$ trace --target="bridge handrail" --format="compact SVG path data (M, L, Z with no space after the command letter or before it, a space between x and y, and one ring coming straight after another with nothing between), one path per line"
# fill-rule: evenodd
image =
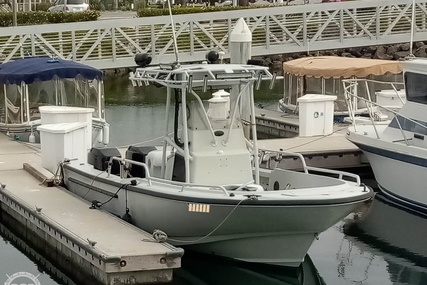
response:
M181 62L202 61L208 50L224 51L224 58L229 58L229 35L238 19L243 17L252 33L252 56L302 52L308 52L316 50L377 45L408 42L412 23L412 0L395 0L391 3L381 0L353 1L333 3L299 5L229 11L178 15L174 16ZM25 56L53 56L82 62L100 68L117 68L135 66L134 57L137 53L150 53L153 58L153 63L174 62L174 55L169 16L152 17L106 20L88 22L68 23L0 28L0 62L4 62ZM415 18L414 41L427 40L427 0L415 0Z

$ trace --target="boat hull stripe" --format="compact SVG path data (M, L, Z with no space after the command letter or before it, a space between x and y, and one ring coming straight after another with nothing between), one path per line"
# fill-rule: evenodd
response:
M375 154L395 160L401 161L407 163L427 168L427 159L422 158L401 153L388 150L362 144L354 142L361 150Z
M411 200L396 194L394 192L387 189L378 183L378 186L383 193L388 197L395 203L402 205L410 210L414 211L418 213L422 213L423 215L427 215L427 205L425 205L416 201Z

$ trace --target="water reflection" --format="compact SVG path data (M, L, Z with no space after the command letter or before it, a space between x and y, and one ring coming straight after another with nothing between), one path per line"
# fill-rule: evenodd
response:
M366 213L357 221L349 225L344 232L351 238L355 238L355 244L364 250L369 251L371 256L377 255L383 258L387 265L387 269L390 279L395 284L407 284L418 285L427 284L427 249L425 242L427 235L427 217L407 210L392 202L379 192Z
M172 284L177 285L222 284L245 285L258 284L267 285L277 284L290 285L325 285L310 257L307 255L302 265L297 268L286 268L278 266L262 265L250 264L217 257L187 252L184 259L182 268L174 271L174 279Z
M63 256L48 243L39 237L6 213L1 213L0 218L0 235L3 239L5 243L0 245L2 257L0 263L0 284L6 281L7 275L11 275L17 272L28 272L36 276L40 283L44 285L66 284L69 285L100 285L95 279L79 271L71 261Z

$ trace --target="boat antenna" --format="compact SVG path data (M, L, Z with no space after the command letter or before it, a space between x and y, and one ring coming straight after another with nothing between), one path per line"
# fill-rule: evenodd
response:
M178 49L176 35L175 26L172 14L171 1L173 0L167 0L169 13L170 18L172 27L172 32L174 48L175 58L177 64L179 64Z
M415 0L413 0L412 5L412 9L411 24L410 41L410 49L409 56L411 57L415 56L413 54L413 40L414 36L415 20Z

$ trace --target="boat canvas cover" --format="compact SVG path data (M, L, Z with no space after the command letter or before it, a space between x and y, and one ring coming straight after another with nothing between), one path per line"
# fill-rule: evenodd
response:
M54 59L47 57L29 57L4 63L0 65L0 83L21 84L21 82L25 82L27 84L32 84L35 80L46 81L53 79L51 78L57 77L62 79L67 78L75 78L79 75L88 80L98 79L102 79L102 71L90 66L76 62L62 59Z
M402 72L402 67L401 62L397 61L374 59L341 57L331 56L320 56L318 57L306 57L284 62L283 66L285 74L292 74L298 76L320 77L327 78L350 78L352 77L365 78L371 75L383 75L387 73L398 74Z

